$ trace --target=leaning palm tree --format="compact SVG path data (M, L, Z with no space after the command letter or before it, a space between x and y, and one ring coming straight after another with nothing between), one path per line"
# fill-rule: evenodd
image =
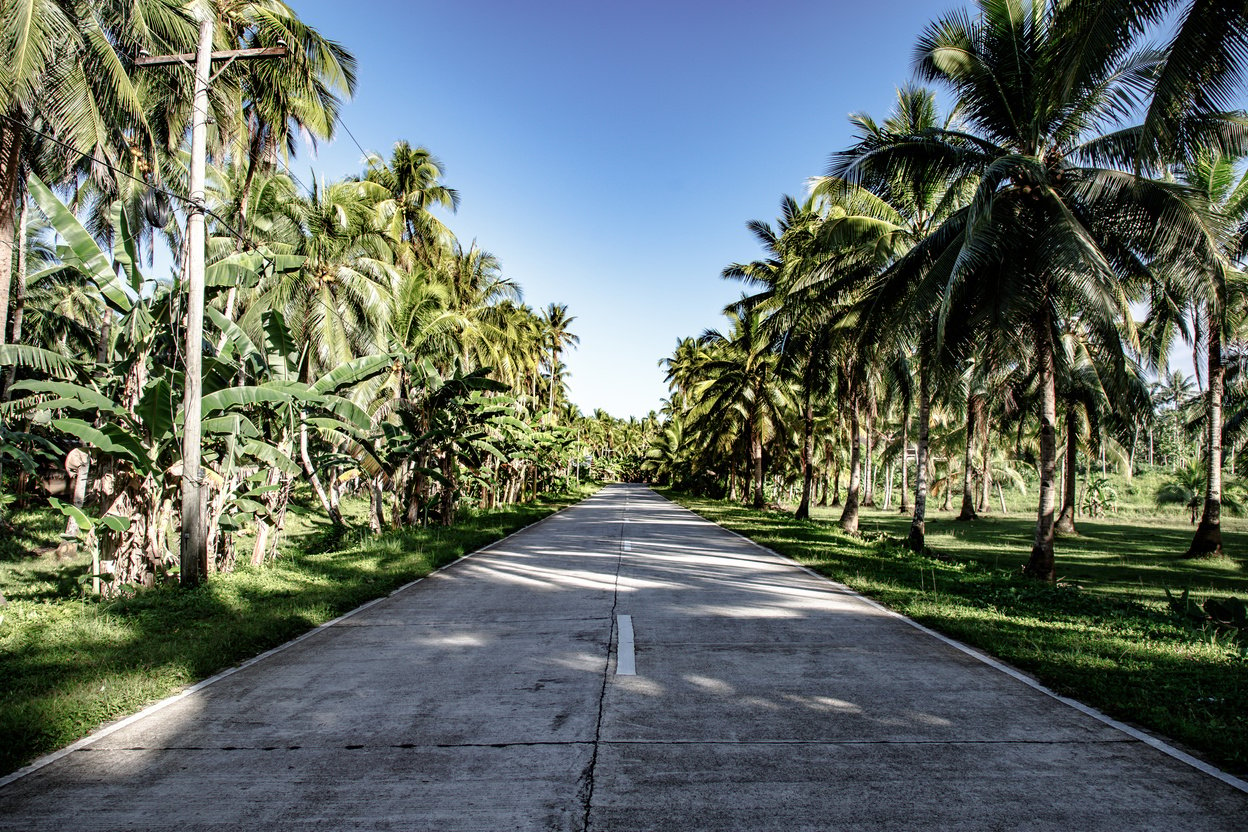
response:
M1127 299L1139 290L1140 275L1155 276L1150 262L1191 271L1212 260L1217 245L1209 215L1189 188L1137 177L1120 135L1102 133L1145 102L1150 80L1164 61L1164 54L1150 49L1072 48L1087 23L1087 4L979 0L976 16L953 12L928 25L916 48L916 68L921 79L947 87L958 99L967 130L935 130L890 141L865 160L855 158L841 168L850 177L862 166L904 172L921 167L979 176L971 204L948 219L908 256L927 256L941 285L940 336L1022 338L1030 350L1040 394L1040 484L1036 531L1026 574L1049 581L1055 579L1054 538L1056 439L1056 347L1062 309L1079 309L1091 334L1107 350L1123 351L1121 338L1134 339Z

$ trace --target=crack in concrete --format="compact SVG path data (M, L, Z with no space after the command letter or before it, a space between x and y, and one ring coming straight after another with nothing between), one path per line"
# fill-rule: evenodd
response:
M601 746L832 746L904 745L961 746L986 745L1083 745L1088 746L1139 743L1131 737L1091 740L807 740L610 740L597 738L590 740L544 740L488 742L435 743L354 744L323 746L286 745L224 746L132 746L121 748L91 747L80 749L78 753L103 753L134 752L138 753L187 751L218 752L327 751L331 750L366 751L374 750L467 749L485 748L500 749L535 747L567 747L594 746L594 755L582 776L584 780L578 794L585 809L589 808L587 801L592 797L593 769L597 748ZM587 829L588 819L586 814L584 821Z
M595 732L590 760L581 776L581 785L578 789L578 797L582 800L583 812L580 832L589 832L595 781L595 774L601 740L601 736L604 713L605 698L610 677L611 644L615 637L616 614L619 598L619 581L625 549L624 545L625 527L631 495L625 493L623 509L621 509L619 535L617 539L617 555L610 620L610 631L604 665L602 684L599 694Z

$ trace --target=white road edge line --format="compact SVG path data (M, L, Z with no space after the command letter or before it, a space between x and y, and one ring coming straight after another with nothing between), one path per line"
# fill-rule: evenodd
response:
M0 788L25 777L140 720L165 708L204 688L281 652L363 611L479 554L485 553L533 527L553 519L567 510L596 496L600 491L578 502L560 509L496 541L492 542L392 591L387 595L376 598L336 618L321 624L293 639L197 683L112 724L107 725L67 746L33 761L26 766L0 778Z
M701 517L705 521L800 570L822 581L888 615L897 618L916 629L1058 701L1117 730L1238 790L1248 793L1248 782L1221 770L1153 736L1113 718L1086 704L1056 693L1025 673L1007 665L976 649L933 630L894 610L890 609L842 584L803 565L741 534ZM696 512L686 509L699 517ZM683 509L674 501L668 500Z
M617 652L616 675L636 675L635 652L634 633L631 615L622 615L617 615L619 634Z

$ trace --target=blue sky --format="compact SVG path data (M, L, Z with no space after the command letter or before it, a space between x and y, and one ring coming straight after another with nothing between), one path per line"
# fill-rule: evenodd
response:
M926 23L941 12L962 5L899 0L856 3L783 0L777 4L635 0L614 3L475 0L429 3L294 0L300 16L356 53L360 84L342 119L363 148L387 154L398 138L429 147L445 163L447 184L461 191L461 210L445 219L465 244L474 239L501 259L505 274L520 282L531 307L567 302L582 344L566 357L572 400L588 413L598 407L623 418L657 409L667 389L657 362L672 351L678 338L720 326L720 309L740 295L741 285L718 277L724 265L760 255L746 221L775 218L782 193L803 194L807 177L822 173L829 154L848 143L850 112L887 113L898 85L909 79L912 43ZM343 131L336 140L298 158L291 169L306 182L310 169L329 179L360 171L361 152Z

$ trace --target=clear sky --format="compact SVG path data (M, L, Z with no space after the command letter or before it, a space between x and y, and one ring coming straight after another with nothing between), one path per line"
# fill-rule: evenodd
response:
M848 144L850 112L887 113L897 86L910 79L913 40L929 20L963 2L782 0L769 4L731 0L622 0L618 2L463 0L428 2L290 0L302 18L352 50L359 60L358 95L344 110L343 121L365 149L387 155L398 138L430 148L446 165L446 183L461 192L461 210L445 220L465 244L474 239L501 259L505 274L520 282L532 307L568 303L581 346L566 356L572 400L587 413L601 407L617 417L640 416L659 406L667 392L658 363L680 339L720 325L720 310L741 293L741 285L718 277L724 265L758 258L760 251L744 224L751 219L774 220L782 193L803 195L807 178L822 173L830 153ZM310 168L329 179L360 171L361 153L344 131L314 157L304 151L291 167L306 182Z

